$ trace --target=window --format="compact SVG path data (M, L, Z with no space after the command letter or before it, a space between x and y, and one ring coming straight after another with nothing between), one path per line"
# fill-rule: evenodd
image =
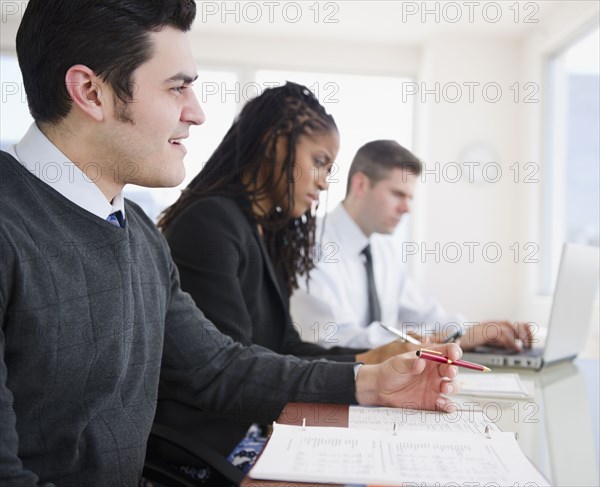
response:
M547 68L548 93L545 144L545 165L546 172L544 194L543 248L546 265L541 274L541 294L552 294L562 242L570 242L598 246L600 242L599 233L600 209L600 145L599 141L600 125L600 74L599 29L597 28L568 45L549 60Z

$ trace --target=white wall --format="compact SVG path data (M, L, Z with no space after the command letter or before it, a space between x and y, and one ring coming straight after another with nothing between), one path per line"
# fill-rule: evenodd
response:
M414 273L419 282L452 311L462 312L470 318L478 319L506 317L546 324L549 316L551 299L538 296L540 263L530 263L526 257L539 246L533 260L540 259L542 242L541 229L542 208L541 203L544 173L543 128L545 85L545 63L548 57L591 26L598 25L598 2L563 3L520 41L449 37L430 39L423 48L419 74L421 82L431 89L436 81L442 83L486 82L496 81L505 91L498 103L486 103L477 90L474 103L469 103L464 95L458 103L436 102L428 95L426 103L416 103L418 123L418 152L428 164L461 162L461 153L473 143L484 144L504 171L499 183L469 182L467 173L458 183L432 181L435 176L426 176L421 187L413 225L413 240L431 250L438 241L443 251L444 244L471 241L483 244L495 241L502 249L503 257L496 263L487 262L480 252L474 252L475 264L468 263L465 256L457 263L450 263L441 256L437 263L435 254L416 254L412 261ZM596 302L592 319L592 334L586 354L599 355L600 318ZM520 94L507 88L519 82ZM539 172L526 183L525 178L539 167ZM516 176L515 162L519 164L518 182L513 181ZM516 255L515 241L520 249Z
M461 312L474 319L507 317L515 315L514 264L510 247L516 241L521 240L515 221L525 208L514 197L515 185L509 165L518 160L521 150L521 132L518 122L519 104L514 102L514 92L508 88L519 81L519 46L516 42L470 38L440 38L429 41L423 52L420 75L420 89L428 89L441 94L438 102L431 94L415 103L425 121L417 151L423 157L427 171L423 176L415 220L417 224L414 234L416 244L434 251L439 244L439 252L427 253L419 252L413 260L415 272L421 283L453 311ZM489 155L476 153L465 162L464 155L474 144L488 151ZM496 249L500 249L501 256L496 263ZM463 162L479 164L469 166Z
M418 70L420 59L420 48L415 45L404 45L340 41L333 40L325 42L308 38L304 39L278 39L256 36L236 36L198 31L192 36L193 52L202 65L248 68L294 70L359 74L398 75L414 74Z

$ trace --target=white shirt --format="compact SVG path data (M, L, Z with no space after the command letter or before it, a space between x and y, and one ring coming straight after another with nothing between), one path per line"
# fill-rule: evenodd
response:
M92 162L85 165L83 171L63 154L40 130L34 122L21 140L16 144L9 147L6 151L21 163L30 172L70 201L91 213L105 220L112 212L121 211L125 218L124 202L122 192L115 196L111 204L93 181L100 175L100 166Z
M303 339L321 344L326 347L345 346L370 348L390 342L394 337L376 322L368 323L368 312L367 276L362 251L370 242L375 283L380 304L382 322L388 325L423 334L442 331L447 335L457 331L457 324L463 325L464 321L461 316L451 316L436 302L422 293L418 286L408 277L406 263L402 261L401 249L391 236L375 234L368 239L341 204L326 217L323 238L314 245L319 251L315 257L317 266L311 272L307 290L306 278L299 278L300 288L292 294L290 311L294 322L299 328ZM320 239L323 220L318 220L316 236Z

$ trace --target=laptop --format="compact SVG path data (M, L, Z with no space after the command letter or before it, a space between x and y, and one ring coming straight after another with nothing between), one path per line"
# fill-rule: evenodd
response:
M463 359L496 368L502 367L523 368L539 370L547 365L574 359L585 346L589 333L592 313L600 276L600 248L567 243L563 247L558 275L554 293L550 318L545 339L542 335L544 330L538 330L534 338L538 340L531 349L518 352L487 346L479 347L463 354Z

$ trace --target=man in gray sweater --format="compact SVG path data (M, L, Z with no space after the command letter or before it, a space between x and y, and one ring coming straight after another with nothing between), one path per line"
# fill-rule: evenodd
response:
M277 355L259 347L243 347L217 331L180 287L177 272L163 238L139 207L121 197L124 184L133 183L151 187L177 186L184 176L183 160L189 128L204 122L204 115L190 87L197 75L186 34L195 16L195 2L187 0L30 0L17 35L17 49L30 109L35 122L20 142L0 154L0 486L135 486L139 478L160 385L171 397L199 408L262 422L272 421L287 401L308 401L371 404L451 409L451 403L444 395L455 391L455 367L428 363L411 355L399 355L378 366L301 360ZM454 344L439 348L454 360L462 353Z

